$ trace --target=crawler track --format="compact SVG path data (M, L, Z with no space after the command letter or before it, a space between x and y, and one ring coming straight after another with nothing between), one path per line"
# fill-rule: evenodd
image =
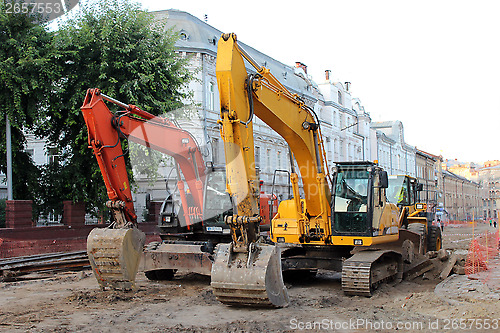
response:
M342 270L342 289L346 295L372 296L372 293L380 283L393 279L401 280L403 272L403 267L401 255L393 251L379 250L374 251L363 251L355 254L344 262Z

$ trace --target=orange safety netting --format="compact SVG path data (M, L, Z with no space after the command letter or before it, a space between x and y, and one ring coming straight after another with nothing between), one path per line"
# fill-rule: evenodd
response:
M449 226L458 225L456 226L464 225L468 225L472 223L477 223L477 220L476 222L472 221L462 220L448 220L450 221L446 221L442 222L444 226Z
M499 253L499 229L495 233L485 232L472 240L470 244L465 266L465 273L470 277L473 275L490 269L490 265ZM489 278L489 274L484 274L481 279L485 280Z

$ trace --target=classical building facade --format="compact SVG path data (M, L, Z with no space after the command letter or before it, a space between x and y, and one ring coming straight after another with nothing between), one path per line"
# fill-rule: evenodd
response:
M401 121L388 121L384 122L371 122L372 135L371 148L372 155L371 156L372 160L378 160L379 164L390 174L395 175L407 174L405 175L415 176L416 168L416 148L407 144L404 139L404 128Z
M336 161L345 161L370 159L370 116L364 110L359 99L352 98L348 89L348 85L330 80L330 73L326 70L324 81L317 85L308 74L306 65L299 62L292 66L286 65L239 41L240 45L261 65L270 69L271 73L293 93L298 95L319 116L327 159L330 166ZM190 66L197 77L189 85L188 89L194 93L193 97L196 110L198 115L197 119L178 120L182 127L191 131L203 147L203 153L206 161L212 161L216 166L224 163L223 143L220 137L219 126L217 122L219 115L219 99L215 71L217 43L222 32L186 12L174 10L153 12L158 20L165 20L165 29L173 29L179 33L180 38L176 44L178 51L181 55L190 59ZM289 178L285 172L274 174L276 169L290 171L288 147L284 139L258 118L254 118L255 157L260 179L263 183L262 190L268 193L272 191L273 177L275 181L274 192L280 199L287 195L289 186ZM139 206L144 202L143 198L148 192L155 201L164 198L164 186L148 184L146 180L140 182L136 197ZM254 69L247 64L247 70L252 73Z
M479 180L482 185L484 190L483 203L483 215L484 219L500 219L500 160L486 161L483 166L477 170Z
M448 160L443 163L444 168L449 172L480 186L479 192L479 196L481 200L479 204L480 208L475 211L475 217L481 217L484 219L498 219L500 211L500 161L498 160L487 161L481 166L474 163L462 163L455 161L448 161Z
M460 210L458 192L462 187L457 185L451 173L446 174L440 170L441 163L435 156L420 151L405 142L403 124L399 121L373 122L359 99L352 96L348 82L336 82L331 79L331 72L327 70L324 77L316 83L308 74L306 65L299 62L292 66L284 64L239 41L240 45L260 64L269 69L274 76L293 93L298 95L317 115L320 121L328 165L332 167L334 162L367 160L376 161L390 174L407 174L418 178L424 185L423 200L436 210L440 207L444 212L449 206L453 216L466 216L470 209ZM184 111L175 114L175 118L182 128L190 131L197 140L205 160L221 166L225 163L223 145L217 121L219 117L219 98L215 71L218 40L222 32L188 13L176 10L153 11L157 20L165 23L165 29L173 29L179 36L176 46L178 54L189 59L189 67L195 77L186 87L192 94L192 100L187 101L189 113ZM263 183L262 190L270 194L275 180L274 192L281 200L288 194L289 180L285 171L275 174L275 170L290 171L288 146L283 139L260 119L254 118L255 157L260 179ZM175 192L176 171L171 158L166 157L159 163L159 177L152 181L146 176L135 172L137 182L134 197L139 218L144 215L146 200L161 201L166 197L167 188ZM57 153L45 148L43 140L31 138L27 147L38 165L57 159ZM0 174L0 199L6 191ZM247 71L255 71L247 64ZM498 199L495 204L498 212ZM179 116L188 114L189 118ZM469 187L464 183L464 190Z
M451 220L472 221L472 219L477 219L481 217L482 203L482 188L479 183L458 175L449 171L446 163L443 163L442 178L442 182L443 188L439 190L443 192L442 201L444 209L445 217Z

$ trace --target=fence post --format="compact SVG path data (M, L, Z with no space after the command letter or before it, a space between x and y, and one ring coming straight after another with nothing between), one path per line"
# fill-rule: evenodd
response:
M63 201L63 217L62 221L64 225L73 226L81 226L85 225L85 204L80 202L74 203L70 200L66 201Z
M32 200L6 200L6 228L23 228L32 227L34 224L32 214Z

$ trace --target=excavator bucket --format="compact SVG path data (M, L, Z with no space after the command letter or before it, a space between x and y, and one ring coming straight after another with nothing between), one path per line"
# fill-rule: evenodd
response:
M96 228L91 231L87 240L87 251L90 263L95 276L100 286L103 290L107 287L118 290L130 290L134 288L136 275L138 270L140 258L145 241L145 234L135 227L130 228L120 228L116 229L104 228Z
M264 244L260 244L252 243L250 252L240 253L232 250L232 244L219 244L215 260L212 266L211 277L211 285L214 291L216 298L221 302L228 305L237 305L261 307L283 307L288 305L289 299L287 291L283 281L281 267L281 255L279 250L276 246Z

